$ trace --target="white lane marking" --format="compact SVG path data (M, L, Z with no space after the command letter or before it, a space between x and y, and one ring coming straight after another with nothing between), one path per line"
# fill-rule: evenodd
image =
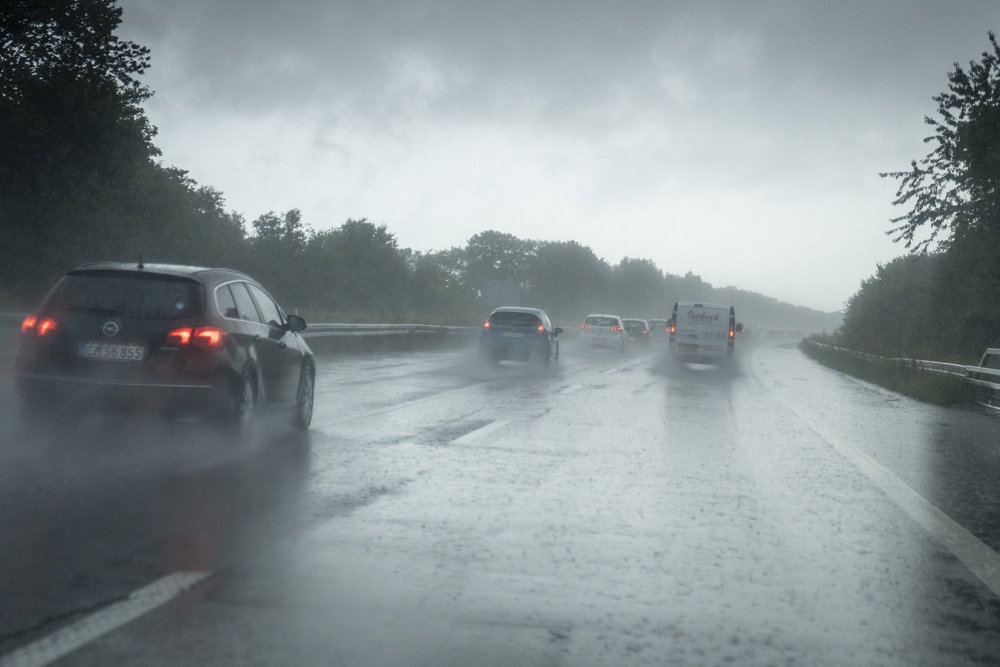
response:
M867 454L832 434L790 402L786 402L794 413L849 461L919 525L957 558L995 594L1000 595L1000 555L981 541L915 490ZM766 377L772 388L777 386L773 379L764 372L758 357L754 357L759 377Z
M919 525L939 541L995 593L1000 595L1000 556L923 496L865 453L839 441L832 440L832 445L888 496Z
M449 444L455 444L460 445L469 443L479 439L484 436L509 424L511 420L497 420L457 438L452 440Z
M208 571L175 572L131 593L127 598L54 633L4 656L0 656L0 667L22 667L46 665L57 660L106 633L110 632L162 605L211 575Z

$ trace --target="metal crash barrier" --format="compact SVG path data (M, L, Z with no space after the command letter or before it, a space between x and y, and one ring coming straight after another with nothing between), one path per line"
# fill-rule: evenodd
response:
M806 343L824 349L836 352L874 363L912 368L923 371L961 377L976 388L976 402L994 414L1000 414L1000 348L987 348L982 357L979 365L965 365L934 361L887 357L854 351L829 345L808 339L803 339Z
M466 334L478 331L478 327L443 326L418 324L308 324L307 329L300 334L304 337L353 336L421 335L436 334Z

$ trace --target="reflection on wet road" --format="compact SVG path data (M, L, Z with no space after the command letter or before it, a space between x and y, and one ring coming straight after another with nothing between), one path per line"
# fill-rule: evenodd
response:
M996 420L976 412L927 407L819 367L792 346L744 349L731 369L673 365L655 352L620 354L582 348L567 338L559 366L546 370L513 363L481 367L466 351L321 359L313 430L301 437L272 422L255 444L224 441L203 424L151 424L149 419L99 418L29 433L3 426L0 510L0 655L37 643L175 572L210 572L204 582L69 652L33 654L74 664L106 664L110 659L136 664L739 664L962 664L1000 661L1000 605L991 578L999 572L1000 524ZM972 547L981 569L964 555Z

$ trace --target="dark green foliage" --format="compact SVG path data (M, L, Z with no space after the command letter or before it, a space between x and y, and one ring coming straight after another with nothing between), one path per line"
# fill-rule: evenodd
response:
M890 234L918 253L879 267L850 300L839 339L844 346L868 352L968 363L976 360L985 347L1000 344L1000 138L1000 46L992 33L988 35L991 48L966 69L956 64L946 92L934 97L939 117L925 119L935 132L926 140L934 149L921 161L913 161L909 171L881 174L901 181L894 204L909 207L905 214L893 219ZM930 252L933 242L938 242L937 252Z
M141 106L152 94L137 80L149 64L148 49L115 37L122 11L113 0L64 0L53 2L17 0L0 5L0 226L0 242L5 258L0 264L0 305L35 302L60 272L82 262L105 259L240 264L245 234L240 217L224 212L221 194L209 188L199 188L180 170L161 167L155 161L160 152L153 144L154 131Z

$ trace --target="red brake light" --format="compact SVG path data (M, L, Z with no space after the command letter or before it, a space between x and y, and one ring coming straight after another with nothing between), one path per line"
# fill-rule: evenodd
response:
M588 329L592 328L591 325L585 324L581 324L580 327L582 329Z
M732 329L730 329L729 334L729 338L732 339L734 338L734 330Z
M21 328L22 334L27 334L32 331L39 336L48 336L55 332L57 328L57 324L55 320L51 318L46 318L39 320L36 315L28 315L22 322Z
M609 328L612 331L621 331L624 329L621 327L614 326Z
M193 337L193 346L212 351L221 349L224 346L227 334L225 330L217 327L199 327L194 330Z
M488 321L486 321L483 326L485 329L489 329L490 327L490 322Z
M173 330L167 334L165 341L166 344L172 346L181 346L186 345L190 342L193 331L189 326L188 328L181 328Z
M543 332L545 331L544 326L545 325L539 324L537 328L538 333L539 332Z
M223 348L227 337L227 332L223 329L211 326L193 328L189 327L175 329L168 333L165 340L166 346L184 346L189 345L207 351L215 351Z

